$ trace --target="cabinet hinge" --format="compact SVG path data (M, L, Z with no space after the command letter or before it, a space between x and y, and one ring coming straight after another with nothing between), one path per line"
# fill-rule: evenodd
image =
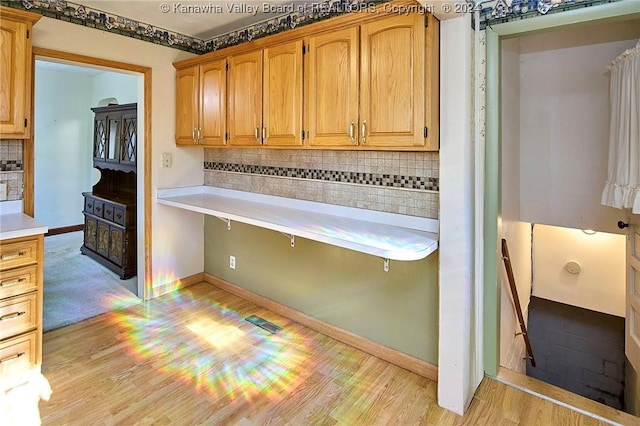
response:
M428 128L426 127L424 127L424 132L423 130L424 138L426 138L428 137Z
M26 32L26 38L29 39L30 37L30 32L28 29Z
M229 69L229 65L227 62L225 65L225 70L228 71Z
M306 45L303 44L302 49L302 53L303 55L306 54Z
M427 28L428 28L429 20L429 16L426 14L425 13L424 20L424 27Z
M229 139L229 133L227 132L225 132L224 137L225 141L228 141Z
M305 138L305 132L303 129L301 132L301 137L303 141Z
M24 120L24 126L25 128L28 127L28 120L26 117Z

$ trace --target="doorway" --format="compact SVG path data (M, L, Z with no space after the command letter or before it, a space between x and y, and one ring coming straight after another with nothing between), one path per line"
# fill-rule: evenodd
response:
M151 133L150 128L151 106L151 68L144 67L46 49L33 48L34 60L42 60L93 69L102 72L106 71L124 73L135 80L135 87L138 103L138 170L136 184L138 196L137 211L137 247L136 260L138 273L133 289L139 298L146 299L150 298L151 274L151 261L149 253L151 248L150 214L150 171L149 157L151 150ZM34 143L25 144L25 179L24 210L31 215L35 214L34 197L35 160ZM92 123L91 110L87 114L87 120Z
M35 217L50 228L45 240L45 281L43 326L45 332L95 316L117 307L124 307L137 302L138 290L137 277L120 280L117 275L80 253L84 238L84 193L91 192L93 187L101 178L99 170L93 167L94 114L91 109L109 104L137 104L139 76L97 68L36 59L34 70L34 141L35 149L34 164L34 199Z
M498 241L506 237L519 271L518 284L523 310L528 310L530 298L541 288L535 286L540 272L564 273L578 275L592 270L600 260L589 260L586 269L569 265L575 249L565 249L560 268L536 264L536 248L543 245L543 236L534 234L546 226L558 229L550 244L557 246L570 242L570 237L559 233L578 232L586 237L593 231L602 236L610 235L615 239L618 255L624 248L627 234L616 227L617 221L624 218L624 212L600 206L600 198L606 177L606 161L608 149L608 78L606 66L628 47L632 47L640 37L638 17L630 16L616 20L604 20L604 13L598 18L592 11L581 25L558 27L558 22L542 24L538 32L525 34L513 32L501 39L494 31L489 37L488 53L493 48L496 55L488 59L498 61L495 90L488 89L489 104L494 94L499 114L491 119L497 132L488 131L487 144L499 147L500 157L495 159L500 170L497 188L485 187L500 193L496 211L485 210L489 216L498 218ZM487 268L495 267L500 323L497 340L501 343L522 340L517 322L504 318L507 311L513 309L510 294L504 291L502 258L494 258L496 263L486 262ZM580 307L580 298L589 298L586 292L574 287L575 300L553 300L554 290L540 298L572 307ZM517 349L508 356L498 356L501 365L519 364L525 370L523 349ZM624 272L624 253L618 257L608 252L608 260L619 261ZM623 288L625 279L617 277L613 286ZM605 309L588 306L588 310L608 314ZM622 318L625 312L623 307L612 316ZM567 281L556 279L556 285L567 287ZM606 301L596 294L589 296L600 302ZM606 281L598 283L603 287L612 285ZM579 353L588 353L584 347Z

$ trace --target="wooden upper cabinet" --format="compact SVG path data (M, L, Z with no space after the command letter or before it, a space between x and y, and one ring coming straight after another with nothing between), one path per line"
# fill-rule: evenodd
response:
M308 129L308 143L312 146L352 146L358 144L358 113L359 55L359 26L330 33L310 37L308 45L307 79L308 97L306 101L306 117Z
M200 97L199 126L199 142L204 145L221 146L225 145L226 127L226 59L221 59L200 66L199 75Z
M263 129L262 123L263 67L262 58L263 52L260 50L230 57L229 62L228 82L229 86L228 109L228 122L230 141L230 145L247 146L261 145Z
M361 71L360 94L360 139L362 145L374 147L423 147L425 143L425 40L424 15L410 15L396 16L361 25Z
M199 66L177 70L176 75L176 120L175 124L176 142L177 145L190 145L197 144L196 130L198 126L199 104Z
M263 112L263 144L274 146L285 146L302 145L302 124L303 82L302 76L303 68L303 40L299 40L271 48L264 49Z
M420 151L438 149L439 93L439 21L430 14L399 15L388 12L381 6L378 14L356 13L259 39L207 55L201 59L194 58L177 63L177 143L221 145L255 147L286 147Z
M198 144L214 146L220 146L225 145L226 122L226 59L220 59L200 65L176 71L176 145L191 145Z
M0 30L0 138L27 139L31 137L31 94L32 72L32 49L30 35L32 26L41 16L9 8L1 7Z

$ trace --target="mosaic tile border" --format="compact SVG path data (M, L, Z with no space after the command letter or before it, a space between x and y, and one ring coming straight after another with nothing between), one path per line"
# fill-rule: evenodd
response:
M406 176L385 174L342 171L269 166L214 162L204 162L204 171L209 170L240 173L255 175L271 176L346 183L391 188L397 188L427 191L439 191L439 178L416 176Z
M22 160L1 160L0 163L0 171L4 172L8 172L23 171L23 164Z
M483 30L488 26L550 14L559 13L582 8L617 2L622 0L490 0L477 3L473 9L479 12L479 29ZM472 21L472 25L475 29L476 23Z

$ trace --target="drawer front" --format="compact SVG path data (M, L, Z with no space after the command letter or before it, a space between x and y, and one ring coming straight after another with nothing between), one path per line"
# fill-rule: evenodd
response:
M37 269L36 265L20 268L0 272L0 299L8 297L22 294L36 290L38 286L37 273Z
M115 206L114 211L114 218L113 220L114 222L123 226L125 225L126 221L125 209L121 207Z
M39 322L38 318L37 299L37 293L34 292L27 295L0 300L0 340L32 330L36 328Z
M114 207L112 204L108 203L104 203L103 217L107 220L114 222Z
M5 243L0 243L0 270L4 270L30 264L37 262L37 255L38 239L32 239Z
M93 213L94 215L99 217L103 217L104 204L102 201L94 200L94 209Z
M4 378L30 370L38 364L38 343L37 332L34 331L0 343L0 378Z
M86 213L93 214L94 212L94 204L95 200L93 198L85 196L85 200L84 209Z

